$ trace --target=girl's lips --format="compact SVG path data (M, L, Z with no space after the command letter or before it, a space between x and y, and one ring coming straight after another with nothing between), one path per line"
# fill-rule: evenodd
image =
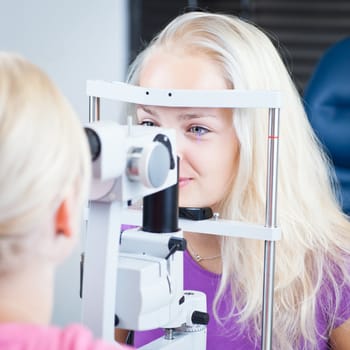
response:
M180 177L178 183L180 188L181 187L185 186L193 179L191 178Z

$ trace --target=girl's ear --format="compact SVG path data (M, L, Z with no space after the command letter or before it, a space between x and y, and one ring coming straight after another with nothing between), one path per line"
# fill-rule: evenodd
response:
M72 221L70 209L69 205L67 200L64 200L60 205L56 212L55 223L55 231L57 235L62 234L67 237L71 237L73 232L72 229Z

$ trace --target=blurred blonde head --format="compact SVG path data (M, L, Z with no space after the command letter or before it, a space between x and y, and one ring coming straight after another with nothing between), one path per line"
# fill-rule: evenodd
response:
M318 335L314 327L316 302L322 286L322 278L328 279L335 291L333 300L327 300L331 309L335 312L339 301L339 287L333 275L336 269L339 277L349 282L347 263L343 256L350 252L349 232L350 226L336 201L330 181L332 174L326 158L320 150L319 144L308 122L298 93L277 51L267 36L253 25L233 16L200 12L191 12L174 19L138 56L130 67L129 82L137 85L143 68L148 59L159 52L173 52L194 55L203 55L219 68L229 87L236 89L255 90L280 90L283 95L283 106L281 111L278 200L277 221L284 235L277 245L274 316L275 331L274 344L276 349L296 349L302 336L308 342L307 349L314 349ZM233 121L240 144L240 157L238 170L231 191L221 202L221 217L263 224L265 217L267 142L267 109L238 109L233 111ZM232 305L237 308L243 328L247 322L255 324L255 333L250 336L259 341L261 324L263 260L263 242L231 238L224 238L222 242L223 270L220 288L217 294L216 305L227 287L232 289ZM330 314L330 332L334 320ZM234 307L227 317L229 318L234 311Z
M6 273L21 266L32 259L60 260L70 249L72 240L68 240L55 232L54 221L57 210L63 201L72 199L72 212L74 232L79 229L81 209L86 198L90 174L90 162L87 141L78 118L67 101L43 72L35 66L19 56L7 53L0 53L0 192L0 273Z

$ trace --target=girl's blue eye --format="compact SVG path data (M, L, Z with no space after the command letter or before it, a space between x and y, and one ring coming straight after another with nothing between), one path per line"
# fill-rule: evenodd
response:
M197 136L201 136L209 132L209 130L207 128L199 126L192 126L189 130L189 131Z
M147 126L155 126L154 122L147 120L140 122L140 125Z

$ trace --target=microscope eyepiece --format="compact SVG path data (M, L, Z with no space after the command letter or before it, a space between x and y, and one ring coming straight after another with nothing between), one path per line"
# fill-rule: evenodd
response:
M100 139L98 135L93 129L86 127L84 129L87 137L90 149L91 156L91 160L94 161L98 158L101 152L101 144Z

